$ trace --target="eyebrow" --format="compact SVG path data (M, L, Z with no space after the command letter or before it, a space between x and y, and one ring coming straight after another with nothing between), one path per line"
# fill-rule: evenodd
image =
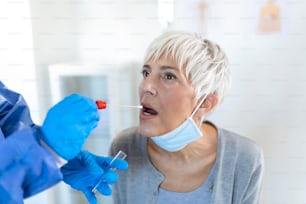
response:
M170 66L161 66L161 68L160 66L161 70L171 69L172 70L179 70L177 68ZM145 64L144 63L143 68L147 68L151 69L151 66L147 64Z

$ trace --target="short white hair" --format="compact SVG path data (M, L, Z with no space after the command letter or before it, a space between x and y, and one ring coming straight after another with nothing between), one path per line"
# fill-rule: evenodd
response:
M196 97L198 99L204 96L205 98L208 94L215 93L221 102L228 91L231 82L230 75L230 71L228 67L228 60L224 52L219 45L209 40L203 38L195 34L177 31L173 31L171 32L166 32L155 39L148 47L144 60L146 62L150 60L156 61L162 57L172 57L180 69L185 69L186 78L191 81L191 83L195 89Z

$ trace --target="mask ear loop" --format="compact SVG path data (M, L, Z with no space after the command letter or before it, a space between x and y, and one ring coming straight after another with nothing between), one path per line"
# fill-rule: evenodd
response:
M208 94L204 95L200 102L196 107L190 116L190 118L192 118L201 105L203 103L207 96L207 95Z
M209 94L205 94L204 96L203 94L203 97L200 102L196 107L192 113L191 112L190 118L192 118L201 105L207 97L208 95ZM212 85L210 85L207 90L207 93L210 93L211 88L212 90Z

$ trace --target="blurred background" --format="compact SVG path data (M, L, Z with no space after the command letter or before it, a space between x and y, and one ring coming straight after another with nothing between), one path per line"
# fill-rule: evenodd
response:
M225 51L229 58L233 82L230 93L221 105L209 118L217 125L251 138L263 147L265 158L265 168L264 183L261 204L306 204L306 198L306 59L306 2L302 0L188 0L57 0L0 0L0 80L10 88L22 94L28 103L35 123L41 124L48 109L59 100L72 92L79 92L95 99L102 99L115 104L138 104L137 88L143 56L146 48L153 38L168 30L182 30L194 32L218 43ZM101 122L84 147L97 154L107 154L111 139L122 129L137 124L137 110L114 109L101 110ZM25 204L53 204L86 203L84 196L61 183L49 190L26 200ZM111 204L111 197L98 196L100 203Z

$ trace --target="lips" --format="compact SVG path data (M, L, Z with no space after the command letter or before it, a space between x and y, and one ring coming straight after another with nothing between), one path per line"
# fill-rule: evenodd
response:
M143 108L142 107L142 112L146 115L157 115L158 113L156 110L149 105L145 104L142 104Z

